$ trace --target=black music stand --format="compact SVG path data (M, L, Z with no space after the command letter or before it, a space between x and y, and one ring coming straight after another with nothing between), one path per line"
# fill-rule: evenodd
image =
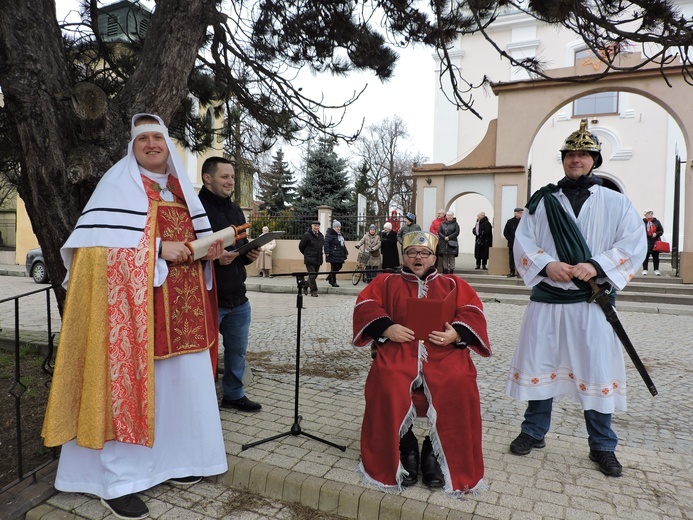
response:
M300 346L301 324L301 311L303 307L303 294L307 293L308 283L305 277L310 274L314 274L317 276L318 273L292 273L288 276L295 276L297 283L297 299L296 303L297 313L296 340L295 384L294 407L294 421L289 431L275 435L265 439L241 445L242 451L255 446L291 435L296 436L302 435L346 452L346 446L342 446L308 433L302 430L300 424L302 418L299 414L299 391L300 369Z

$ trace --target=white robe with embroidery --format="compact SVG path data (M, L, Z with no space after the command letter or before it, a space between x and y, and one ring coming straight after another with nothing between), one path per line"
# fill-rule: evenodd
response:
M583 409L607 413L626 409L626 375L621 343L598 304L584 302L565 304L530 302L526 310L506 385L506 394L520 400L541 400L551 398L569 397L581 403ZM576 219L569 201L561 191L554 193L569 216L574 219L586 240L594 259L606 273L606 278L597 279L598 284L607 281L617 289L622 289L632 278L644 260L647 244L640 216L626 196L606 188L592 185L590 195ZM550 261L559 261L542 200L533 216L526 211L517 229L514 248L517 270L529 288L543 282L565 289L578 289L572 282L555 282L539 274Z

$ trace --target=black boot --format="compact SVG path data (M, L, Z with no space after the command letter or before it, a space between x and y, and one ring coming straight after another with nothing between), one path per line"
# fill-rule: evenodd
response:
M409 474L402 479L402 486L408 487L414 485L418 482L419 452L418 441L413 433L411 429L400 439L399 449L400 451L400 459L403 467Z
M442 471L433 450L431 441L429 436L426 436L422 446L421 455L421 467L423 482L431 488L442 488L445 483Z

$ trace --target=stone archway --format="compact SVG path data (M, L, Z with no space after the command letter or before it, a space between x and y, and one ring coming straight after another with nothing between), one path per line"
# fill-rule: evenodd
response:
M525 203L527 196L527 159L533 142L540 128L554 112L567 103L588 94L609 91L629 92L648 98L667 112L681 129L689 160L684 172L683 222L693 206L693 162L689 159L693 150L693 105L690 101L691 88L680 75L680 67L664 68L669 84L662 79L662 71L657 68L612 73L594 83L584 83L585 76L580 76L581 83L553 80L537 80L495 84L491 86L498 99L498 119L491 122L485 137L472 153L455 165L429 164L413 170L420 189L435 190L437 207L445 207L448 201L446 185L461 176L477 181L479 176L486 178L486 185L493 185L493 194L489 197L494 207L494 236L502 236L502 222L509 208ZM685 283L693 283L693 226L686 226L681 254L680 273ZM488 269L491 274L502 274L506 268L507 248L493 247ZM571 68L553 70L554 77L577 79L576 70ZM428 200L417 201L417 212L422 213ZM428 201L434 198L429 192Z

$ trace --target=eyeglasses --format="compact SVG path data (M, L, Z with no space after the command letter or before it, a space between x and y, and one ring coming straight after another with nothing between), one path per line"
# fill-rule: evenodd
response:
M415 251L409 250L404 253L408 258L416 258L417 254L418 255L423 259L429 258L432 254L430 251Z

